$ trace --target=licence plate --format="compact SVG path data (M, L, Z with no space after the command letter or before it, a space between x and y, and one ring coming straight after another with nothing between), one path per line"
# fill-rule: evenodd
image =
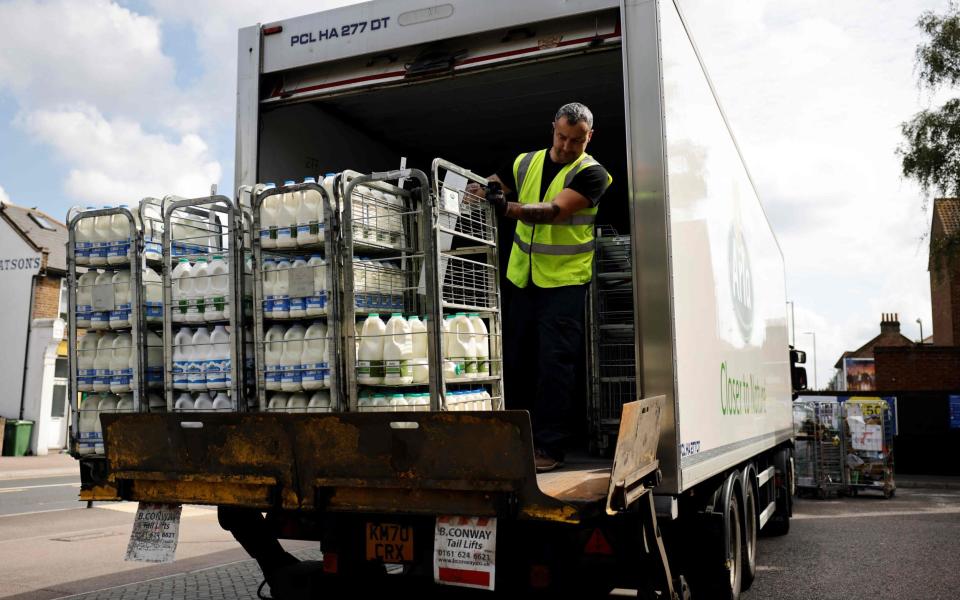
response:
M366 560L381 560L387 563L414 562L413 532L413 527L386 523L368 523L366 525Z

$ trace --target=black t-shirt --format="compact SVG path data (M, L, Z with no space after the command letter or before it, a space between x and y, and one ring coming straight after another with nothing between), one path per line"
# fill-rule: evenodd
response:
M608 175L606 169L598 164L585 168L576 174L568 187L586 197L591 203L591 207L596 207L607 186ZM548 149L544 160L540 191L540 197L542 201L549 185L566 163L556 163L552 160ZM520 191L513 175L513 159L496 171L497 177L516 194Z

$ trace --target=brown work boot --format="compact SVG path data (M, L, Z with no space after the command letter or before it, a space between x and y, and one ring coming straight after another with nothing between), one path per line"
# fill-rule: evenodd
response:
M543 473L551 471L563 466L563 462L552 457L547 453L540 449L535 449L535 465L537 473Z

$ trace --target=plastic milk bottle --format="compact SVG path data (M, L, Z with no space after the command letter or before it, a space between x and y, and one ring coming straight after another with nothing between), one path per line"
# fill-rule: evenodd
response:
M302 246L317 243L322 240L323 206L320 192L313 190L306 190L302 192L300 205L298 209L297 222L298 231L297 236L297 245ZM306 177L303 183L317 183L314 177Z
M418 316L414 315L408 318L412 336L412 357L410 361L412 368L412 382L426 384L429 380L429 370L428 349L427 328L425 322L420 320Z
M304 338L306 331L302 325L297 324L288 328L283 337L283 350L280 361L282 370L281 381L281 390L291 392L300 391L302 387L302 371L300 359L303 353Z
M411 384L413 379L411 360L413 356L413 344L410 324L398 313L393 313L386 325L386 336L383 343L383 356L385 373L384 383L392 385Z
M303 369L301 382L304 390L313 391L325 387L324 377L327 367L325 363L327 326L322 323L313 323L306 331L303 346L303 351L300 360Z
M384 337L386 330L386 326L380 319L378 313L370 313L363 324L360 339L360 346L358 354L358 383L372 385L384 383L384 365L383 361Z

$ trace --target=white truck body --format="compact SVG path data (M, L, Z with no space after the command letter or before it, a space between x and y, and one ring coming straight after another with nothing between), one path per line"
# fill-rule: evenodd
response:
M589 150L615 177L601 210L633 235L637 375L643 397L666 395L658 454L663 480L656 493L675 495L793 437L783 258L743 160L679 10L673 0L467 1L379 0L240 30L236 186L350 169L367 171L395 169L406 156L408 166L425 169L437 155L483 174L521 152L548 146L552 113L564 102L580 100L595 110L597 132Z

